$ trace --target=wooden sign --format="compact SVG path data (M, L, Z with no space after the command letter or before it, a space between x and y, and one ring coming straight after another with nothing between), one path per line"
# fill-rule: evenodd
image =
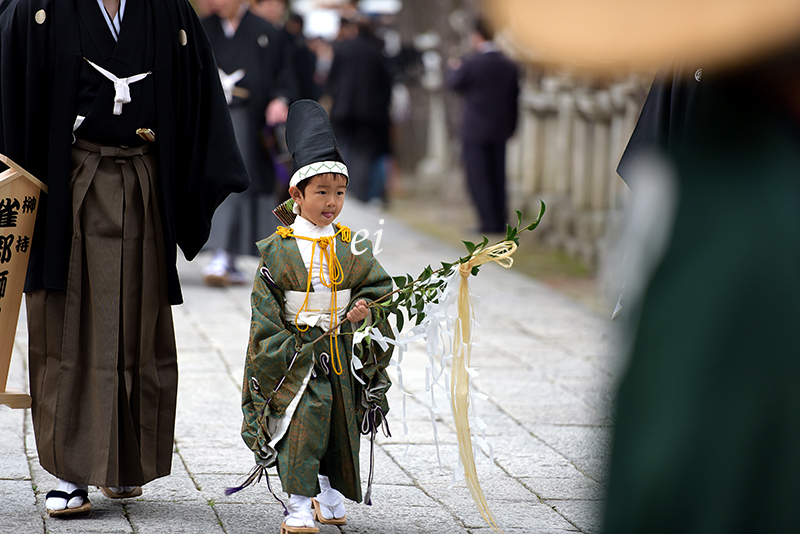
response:
M28 408L31 404L30 396L20 391L6 388L25 280L32 236L36 217L36 211L41 191L47 192L47 186L12 161L0 153L0 161L9 168L0 174L0 404L5 404L13 408Z

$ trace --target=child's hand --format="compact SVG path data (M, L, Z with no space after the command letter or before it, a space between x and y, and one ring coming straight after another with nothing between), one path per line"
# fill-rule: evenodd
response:
M365 301L363 300L358 300L355 304L351 310L347 314L347 318L353 323L357 323L366 319L370 315L370 311Z

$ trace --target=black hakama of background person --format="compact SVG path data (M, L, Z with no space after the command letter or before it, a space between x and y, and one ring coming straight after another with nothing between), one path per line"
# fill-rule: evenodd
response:
M219 68L229 75L240 69L245 71L244 78L235 85L248 92L247 97L234 95L229 107L237 141L251 179L251 186L246 192L230 196L216 213L207 249L224 249L233 256L244 254L254 256L258 255L255 243L274 233L276 221L272 211L275 207L275 169L266 144L274 140L265 138L271 132L265 131L266 123L265 112L268 104L275 98L285 98L289 104L295 94L295 85L285 43L274 26L246 10L232 38L226 36L220 18L214 14L201 20L214 52Z
M118 43L114 40L95 0L20 0L9 7L0 19L0 150L47 184L50 190L40 201L26 284L33 422L41 465L62 480L101 486L140 485L170 473L177 388L177 363L170 305L181 301L176 265L176 243L191 260L206 240L213 211L229 192L245 189L248 179L236 147L213 57L198 20L187 2L156 0L127 3ZM130 84L131 102L114 116L114 85L82 58L86 57L120 78L151 71L144 80ZM151 145L136 135L137 128L152 128L157 140ZM74 134L79 138L73 145L73 125L78 114L87 117Z

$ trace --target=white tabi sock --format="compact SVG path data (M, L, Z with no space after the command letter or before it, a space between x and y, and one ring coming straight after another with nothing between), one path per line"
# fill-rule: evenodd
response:
M47 499L45 504L47 509L56 511L63 510L66 508L78 508L84 504L84 499L80 496L76 496L68 500L58 497L52 497ZM78 489L88 490L88 486L74 483L59 479L59 484L57 490L69 494Z
M311 503L311 498L299 495L290 495L287 506L289 513L284 522L287 526L300 527L316 527L313 517Z
M343 495L337 490L331 487L328 476L318 475L321 491L316 498L320 505L320 513L324 519L339 519L345 517L346 513Z
M136 486L120 486L118 487L109 487L110 491L114 493L120 494L123 493L127 493L133 490Z

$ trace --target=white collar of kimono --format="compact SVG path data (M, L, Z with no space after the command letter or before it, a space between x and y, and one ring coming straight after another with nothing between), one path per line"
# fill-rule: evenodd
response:
M497 44L493 41L484 41L477 46L477 51L481 53L497 52L500 50Z
M221 24L224 34L226 38L230 39L234 37L238 28L238 26L244 16L245 12L249 9L246 3L242 3L237 13L234 18L236 22L235 21L235 25L231 20L226 17L220 19Z
M102 0L97 0L99 7L115 41L118 41L118 37L121 30L121 21L124 16L124 13L126 5L126 0L120 0L120 5L117 13L113 20L110 19L108 12Z
M299 215L291 226L295 234L314 239L320 237L334 235L335 231L332 223L324 226L318 226Z

